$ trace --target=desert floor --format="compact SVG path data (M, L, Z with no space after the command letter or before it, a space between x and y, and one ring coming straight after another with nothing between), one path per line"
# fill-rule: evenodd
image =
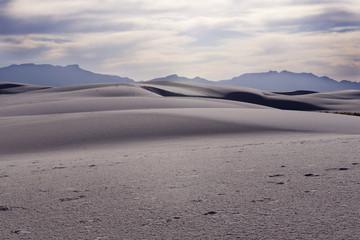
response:
M3 87L0 97L0 239L233 239L360 239L360 117L317 112L321 110L334 111L360 111L359 91L348 91L291 95L270 93L249 89L195 84L163 83L140 83L124 85L111 84L42 89L33 86Z

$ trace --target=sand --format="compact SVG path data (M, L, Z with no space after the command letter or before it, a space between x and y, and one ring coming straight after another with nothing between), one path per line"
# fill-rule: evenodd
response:
M288 95L238 87L234 88L199 84L166 82L162 83L105 84L43 89L22 87L21 93L0 95L0 230L2 239L360 239L359 189L360 185L360 117L324 113L310 110L349 111L360 112L359 91L349 91L295 95ZM300 108L303 111L283 110L287 108ZM247 102L241 101L247 95Z

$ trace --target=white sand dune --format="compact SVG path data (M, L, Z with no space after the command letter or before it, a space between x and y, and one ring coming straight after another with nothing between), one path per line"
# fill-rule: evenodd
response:
M324 110L360 112L360 90L349 90L321 93L302 94L296 95L275 93L248 88L243 87L225 86L219 86L215 87L207 84L181 83L175 82L151 82L153 83L142 84L147 87L154 88L155 93L157 88L163 90L168 91L161 95L173 95L196 96L217 98L250 103L276 108L288 110L303 110L307 111L312 110Z
M322 110L360 112L359 91L346 91L289 95L245 88L186 83L155 83L103 84L41 89L22 85L19 91L12 85L13 91L0 95L0 229L4 239L241 239L358 239L360 235L359 225L360 213L358 209L360 176L360 117L316 112Z
M227 96L232 95L240 97L245 96L256 100L262 98L261 102L274 102L278 105L293 103L290 96L281 96L252 89L242 88L216 87L209 85L186 84L165 82L164 84L128 85L111 84L107 85L90 85L47 89L9 96L2 97L0 113L1 119L2 140L0 144L1 153L36 151L91 144L99 144L122 143L130 141L137 141L202 135L221 134L235 134L267 132L301 132L360 133L358 118L297 111L282 111L257 104L225 100ZM310 106L321 106L321 99L343 99L347 94L347 101L355 101L357 92L329 93L330 98L323 94L308 97L305 99L320 99ZM157 91L165 91L175 96L165 97L152 93ZM149 85L156 85L156 89ZM300 97L296 96L297 102Z
M175 109L128 110L116 111L107 111L88 113L58 114L21 117L9 117L0 119L2 136L0 147L2 154L41 151L69 147L85 147L89 145L110 144L159 139L172 139L187 136L210 136L216 134L243 134L256 133L279 132L329 133L360 134L360 126L358 117L347 117L322 113L308 113L304 112L256 109L214 108L181 108Z

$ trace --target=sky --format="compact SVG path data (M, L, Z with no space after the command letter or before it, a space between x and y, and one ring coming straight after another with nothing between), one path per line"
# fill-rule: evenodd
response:
M113 74L138 80L145 80L175 74L192 78L198 76L211 80L225 80L246 73L289 70L295 72L311 72L319 76L327 76L337 80L360 81L360 0L187 0L28 0L0 0L0 68L13 64L29 63L61 65L79 64L81 68L100 73Z

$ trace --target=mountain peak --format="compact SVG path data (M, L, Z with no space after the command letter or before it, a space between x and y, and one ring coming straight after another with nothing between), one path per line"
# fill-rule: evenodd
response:
M165 77L166 78L176 78L180 77L176 74L172 74Z
M117 76L101 74L94 73L86 70L81 69L78 64L74 64L65 66L57 66L46 64L39 65L31 63L27 63L25 64L17 65L13 65L4 68L0 68L0 81L7 82L14 82L27 84L31 84L43 86L67 86L84 84L105 83L129 83L134 81L130 79Z
M79 69L80 69L80 66L77 64L71 64L73 65L68 65L64 67L66 68Z
M272 71L260 73L248 73L235 77L230 80L219 81L218 84L241 86L263 90L268 91L281 92L285 92L303 90L322 92L331 91L350 89L360 89L360 83L352 82L353 83L342 82L338 82L332 79L325 76L321 77L315 75L311 73L296 73L285 70L280 72Z
M21 64L13 64L9 66L9 68L24 67L28 67L37 66L33 63L25 63Z
M178 76L177 74L173 74L166 77L160 78L156 78L148 81L151 81L149 82L160 81L175 81L173 82L179 81L186 82L203 83L214 83L210 81L199 77L196 77L191 79L186 77Z

